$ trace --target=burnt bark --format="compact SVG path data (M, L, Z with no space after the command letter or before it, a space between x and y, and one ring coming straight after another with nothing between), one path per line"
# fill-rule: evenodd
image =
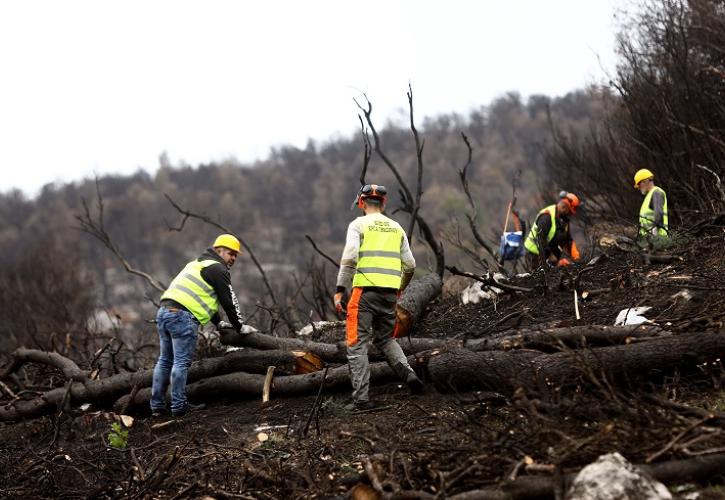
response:
M276 337L261 333L252 333L245 335L238 334L233 330L225 329L220 332L222 344L263 350L274 349L292 351L301 351L312 352L326 362L347 362L345 342L329 343L311 341L295 338ZM410 355L422 351L436 348L442 346L444 341L438 339L420 338L400 340L400 344L406 354ZM370 349L369 356L371 360L383 360L382 354L375 349ZM344 339L344 324L339 324L339 337Z
M513 392L517 387L540 388L551 386L561 387L581 384L594 379L604 377L611 382L622 381L634 382L640 378L657 372L664 373L677 369L692 368L725 356L725 335L718 333L689 333L653 339L646 342L615 346L546 354L531 350L474 352L462 349L446 350L429 358L427 369L430 377L440 391L462 391L480 389Z
M401 296L398 302L398 310L397 315L399 323L399 331L404 334L408 333L412 327L423 315L429 302L439 295L442 289L442 280L438 273L431 273L421 278L412 281Z
M207 378L187 386L187 397L193 401L206 401L222 398L261 398L264 385L265 376L241 372L237 372ZM274 377L272 382L271 399L282 396L286 397L313 394L319 390L323 377L324 371L318 371L309 374ZM325 380L325 390L351 389L349 374L349 369L347 364L328 370ZM370 364L371 374L370 383L379 383L396 380L395 375L387 363L381 362ZM114 408L120 408L127 404L132 408L147 405L150 399L150 388L145 388L136 394L133 401L129 402L130 395L122 397L114 404Z
M665 484L678 484L690 482L703 483L717 477L722 477L725 469L725 454L713 455L680 460L674 460L651 465L637 464L638 467L655 479ZM512 481L505 481L497 487L473 490L450 496L451 500L481 499L488 500L515 500L538 499L555 499L556 479L551 476L532 476L522 476ZM563 477L565 489L572 483L578 472L573 472Z
M278 372L291 374L295 372L296 358L292 353L284 351L236 351L221 357L203 359L192 364L188 376L188 381L191 382L221 374L243 370L249 373L265 373L269 365L275 365ZM124 373L97 380L87 380L82 383L73 383L70 388L69 396L73 404L92 402L102 404L113 401L122 395L129 392L136 386L142 388L151 386L153 370L149 369L131 373ZM0 421L12 421L52 413L65 396L66 387L51 390L31 400L17 400L0 407Z
M607 346L630 343L672 335L672 333L663 330L655 326L644 326L640 325L619 327L599 325L574 326L573 327L533 330L508 331L488 337L469 341L464 344L466 348L474 351L495 350L504 350L516 348L524 348L545 351L554 351L566 348L579 348L599 346Z

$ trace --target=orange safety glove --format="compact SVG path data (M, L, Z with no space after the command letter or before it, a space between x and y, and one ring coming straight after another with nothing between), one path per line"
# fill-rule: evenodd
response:
M570 256L571 256L573 260L578 261L580 258L580 253L577 247L575 242L572 240L569 246L568 252Z
M341 313L345 312L345 307L343 302L343 298L344 292L337 292L334 296L334 305L336 310L338 314L343 314Z
M561 258L560 260L559 258L557 265L560 266L566 266L571 265L571 261L565 258Z

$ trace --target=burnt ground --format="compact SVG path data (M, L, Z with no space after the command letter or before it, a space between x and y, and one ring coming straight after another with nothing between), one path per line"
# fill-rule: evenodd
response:
M112 413L80 411L0 426L0 498L201 498L343 498L355 487L355 498L379 498L370 485L397 498L444 497L493 485L511 476L550 475L580 468L604 453L617 451L635 463L683 459L725 450L724 420L694 417L680 408L657 404L658 397L696 408L725 412L722 366L692 372L659 374L629 387L615 389L603 383L565 393L552 388L550 393L504 395L486 392L440 394L431 389L423 396L411 396L397 384L373 387L371 396L383 406L379 410L365 413L346 413L347 392L323 393L318 418L309 419L316 397L273 400L267 407L256 401L218 401L179 420L155 419L137 414L124 450L110 448L106 440L115 417ZM588 301L579 301L581 320L575 319L572 283L582 268L560 269L512 280L511 284L534 289L528 293L504 294L496 302L462 305L455 296L445 294L431 305L415 336L472 338L510 330L593 324L611 325L621 308L650 305L647 316L665 329L680 333L703 331L722 334L725 317L725 260L722 236L703 238L697 245L671 251L674 261L647 265L640 254L613 252L580 276L580 289L599 291ZM679 485L678 495L700 490L703 498L725 498L724 488L714 485Z

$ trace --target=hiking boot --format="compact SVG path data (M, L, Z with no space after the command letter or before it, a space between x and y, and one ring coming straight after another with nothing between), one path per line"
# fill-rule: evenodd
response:
M171 415L174 417L181 417L187 414L187 413L194 412L202 410L206 408L206 404L200 403L202 404L195 404L187 403L185 407L179 410L172 410Z
M344 406L345 411L357 411L370 410L375 409L380 407L380 405L374 402L368 401L353 401Z
M168 409L164 408L160 409L156 409L152 410L151 416L154 418L158 418L165 417L169 415L169 413Z
M406 381L409 390L412 395L423 395L425 392L425 385L414 373L410 373L407 378Z

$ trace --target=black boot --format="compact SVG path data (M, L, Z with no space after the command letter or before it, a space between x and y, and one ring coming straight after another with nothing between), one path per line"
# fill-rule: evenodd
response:
M411 394L418 395L425 393L425 387L423 383L412 369L399 362L392 367L394 371L399 378L406 383Z

